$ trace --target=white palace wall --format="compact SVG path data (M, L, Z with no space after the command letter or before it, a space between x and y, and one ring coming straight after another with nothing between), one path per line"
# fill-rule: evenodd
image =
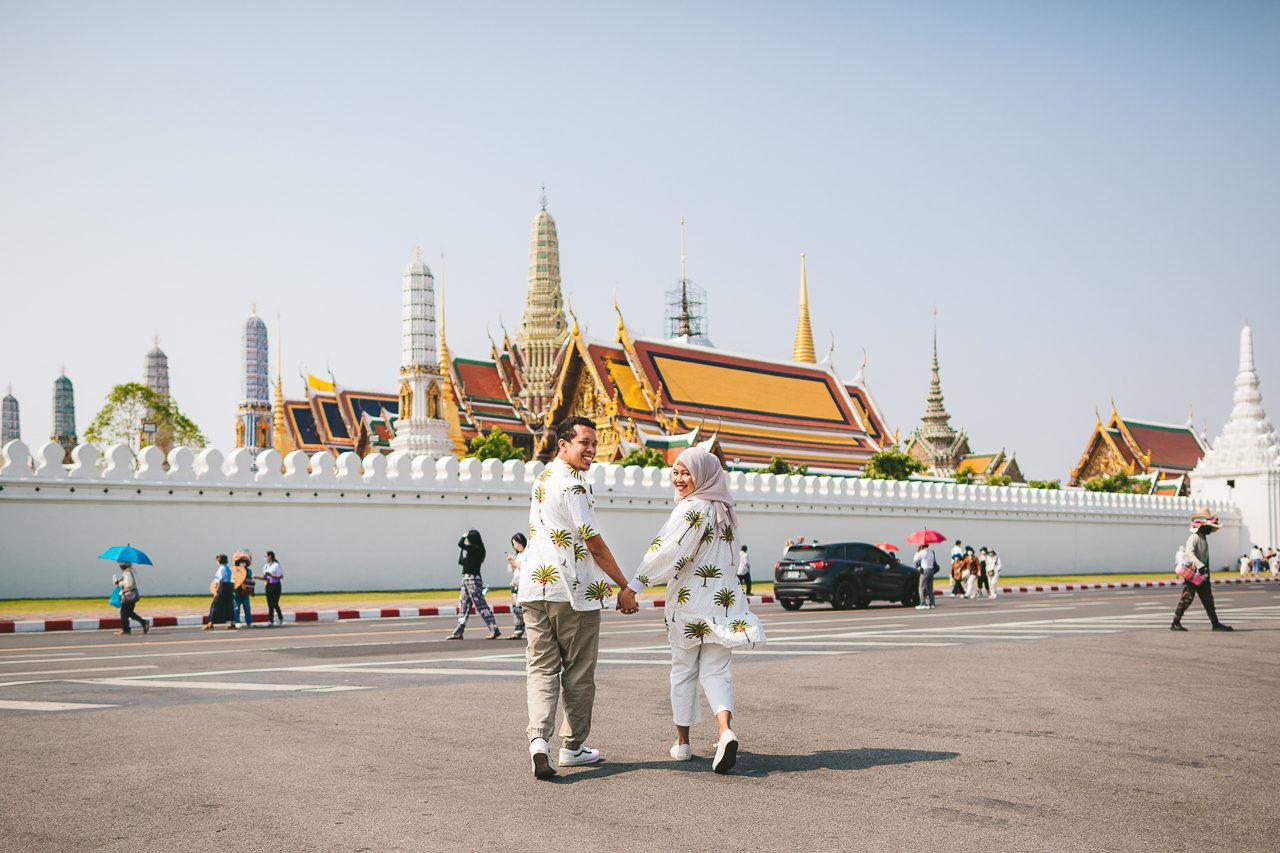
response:
M71 466L62 466L62 448L50 442L33 454L19 441L0 448L0 598L107 596L114 564L95 559L108 546L130 543L148 553L156 564L139 575L144 594L202 594L214 574L214 555L248 548L260 569L264 550L275 550L286 572L286 591L430 589L457 585L457 539L470 527L480 531L489 550L483 576L494 587L506 586L509 578L502 555L513 533L527 529L529 491L542 463L420 458L291 453L284 459L270 449L254 460L247 451L173 449L166 460L159 448L147 448L135 459L127 447L77 446ZM925 525L976 546L996 547L1008 575L1171 570L1173 552L1185 538L1193 502L1183 498L803 476L734 473L729 475L741 522L738 538L750 548L754 578L769 580L785 539L799 535L826 541L904 542L908 533ZM670 470L596 465L590 470L600 528L623 568L631 574L671 507ZM1232 503L1210 503L1225 524L1212 541L1215 567L1239 553L1240 516Z

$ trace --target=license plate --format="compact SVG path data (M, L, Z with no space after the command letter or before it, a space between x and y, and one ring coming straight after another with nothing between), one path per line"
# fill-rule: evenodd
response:
M800 579L804 577L804 573L802 571L794 570L784 571L784 579Z

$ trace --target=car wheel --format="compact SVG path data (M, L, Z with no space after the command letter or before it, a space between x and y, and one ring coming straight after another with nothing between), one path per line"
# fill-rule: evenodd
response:
M845 580L837 584L832 594L831 600L832 608L836 610L844 610L848 609L853 605L854 599L854 591L853 584L849 581Z
M858 609L865 609L869 607L872 601L872 597L860 583L856 589L855 594L854 607Z
M779 602L784 610L793 611L799 610L803 604L802 600L796 599L779 599Z
M917 585L909 582L904 585L904 593L901 601L902 607L914 607L920 604L919 590Z

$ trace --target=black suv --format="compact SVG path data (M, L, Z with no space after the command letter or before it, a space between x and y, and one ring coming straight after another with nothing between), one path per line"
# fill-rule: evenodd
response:
M898 602L905 606L919 605L918 574L914 568L903 565L894 557L871 544L863 543L818 543L790 547L782 561L775 564L774 596L785 610L798 610L805 601L829 601L834 609L865 608L873 599Z

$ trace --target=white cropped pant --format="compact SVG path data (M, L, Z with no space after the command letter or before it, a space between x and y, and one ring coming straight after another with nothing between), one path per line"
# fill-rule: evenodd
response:
M709 643L686 649L672 646L671 691L671 701L674 724L681 726L690 726L700 721L701 717L696 687L700 681L705 696L714 713L725 711L733 712L732 677L730 666L732 651L721 644Z

